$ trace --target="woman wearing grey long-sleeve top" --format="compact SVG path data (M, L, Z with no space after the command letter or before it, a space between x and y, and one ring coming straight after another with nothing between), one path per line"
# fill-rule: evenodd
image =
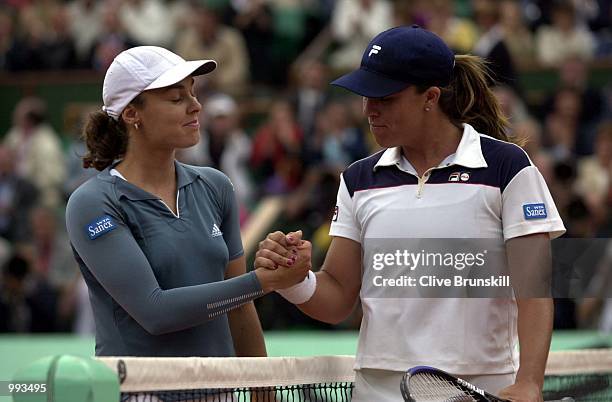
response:
M302 280L308 272L301 268L292 269L297 253L287 252L287 265L273 271L262 269L247 273L240 236L236 204L232 184L223 173L210 168L189 166L174 161L175 149L193 146L199 139L198 115L201 108L193 92L194 76L211 72L217 66L213 60L186 61L162 47L143 46L130 49L118 55L107 71L103 88L104 111L92 114L84 130L89 153L83 158L85 167L93 167L102 172L78 188L71 196L67 208L67 227L73 250L88 287L96 324L96 355L165 356L265 356L265 346L261 329L252 300L272 290L288 287Z

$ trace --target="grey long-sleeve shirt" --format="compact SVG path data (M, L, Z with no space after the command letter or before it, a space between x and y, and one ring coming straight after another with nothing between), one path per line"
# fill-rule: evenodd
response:
M111 175L107 169L85 183L72 194L67 206L66 218L69 237L78 263L88 286L96 325L96 355L165 356L232 356L234 352L226 312L264 294L253 272L224 281L227 262L243 255L237 208L231 182L220 172L210 168L193 167L176 162L178 198L176 215L157 197L118 177Z

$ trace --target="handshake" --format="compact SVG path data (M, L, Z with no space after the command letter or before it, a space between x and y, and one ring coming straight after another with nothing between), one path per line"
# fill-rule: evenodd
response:
M266 238L260 242L254 263L255 273L265 293L276 291L292 303L299 304L306 302L314 293L316 282L314 274L310 271L312 267L311 252L312 247L311 243L302 239L302 230L285 234L279 231L268 234Z

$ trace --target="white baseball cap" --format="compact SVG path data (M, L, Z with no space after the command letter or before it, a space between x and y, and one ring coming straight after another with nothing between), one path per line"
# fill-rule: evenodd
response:
M217 64L214 60L207 60L187 61L165 48L153 46L141 46L128 49L116 56L106 73L103 85L103 99L104 105L102 109L116 121L126 106L143 91L166 87L176 83L189 76L195 76L210 73L216 68Z

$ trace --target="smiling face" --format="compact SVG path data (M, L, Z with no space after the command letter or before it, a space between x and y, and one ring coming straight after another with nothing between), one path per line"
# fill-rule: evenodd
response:
M193 146L199 141L199 130L200 126L198 116L202 108L194 93L194 80L191 76L175 84L164 88L149 90L142 93L142 106L138 107L129 105L124 112L123 117L128 124L138 123L139 128L133 131L133 136L137 136L153 148L175 149Z
M423 93L418 93L416 86L409 86L409 87L395 94L382 98L363 98L363 105L364 113L368 119L371 131L375 138L377 143L382 147L391 147L411 144L415 139L414 134L419 132L423 123L424 111L429 99L428 94L429 90Z

